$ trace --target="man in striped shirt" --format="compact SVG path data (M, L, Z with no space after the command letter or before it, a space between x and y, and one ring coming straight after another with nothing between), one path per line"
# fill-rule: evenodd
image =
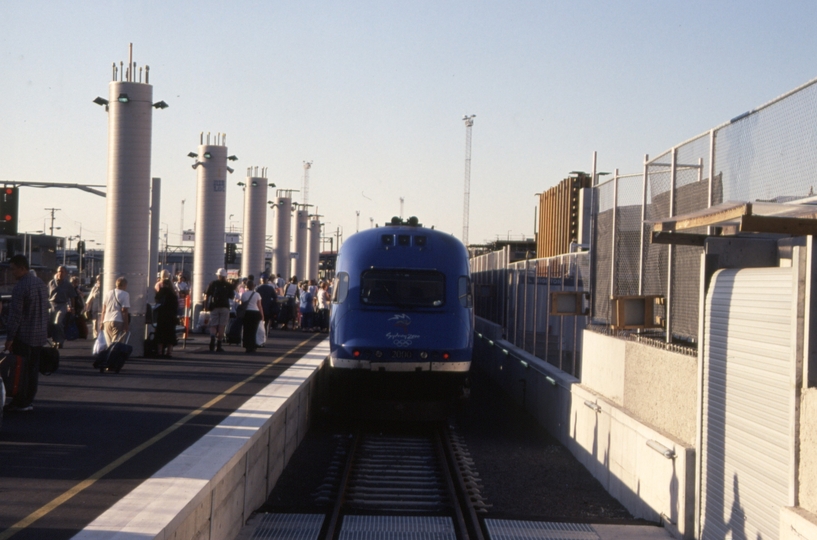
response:
M24 357L22 383L19 391L10 404L4 407L4 411L33 411L32 403L37 392L38 382L40 352L47 339L48 311L48 290L44 282L37 276L29 272L28 260L23 255L16 255L10 259L10 269L13 276L18 280L13 289L7 325L7 339L5 343L5 349Z

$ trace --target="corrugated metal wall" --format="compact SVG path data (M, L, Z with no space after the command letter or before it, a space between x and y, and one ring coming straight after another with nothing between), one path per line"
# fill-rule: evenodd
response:
M721 270L713 276L706 302L701 463L701 539L746 538L777 539L779 534L779 517L781 508L792 504L790 496L792 479L794 382L791 377L795 360L794 339L794 308L797 297L795 274L792 268L757 268L737 270Z
M577 242L579 211L579 189L591 187L591 176L579 172L577 176L564 179L559 184L540 194L539 209L537 252L537 258L544 258L568 253L570 249L570 242Z

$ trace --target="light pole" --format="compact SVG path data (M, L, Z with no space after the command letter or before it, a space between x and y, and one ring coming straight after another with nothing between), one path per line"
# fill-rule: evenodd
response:
M61 209L57 208L46 208L44 209L50 211L51 215L51 227L50 225L51 234L49 235L53 236L55 227L54 226L55 216L55 212L57 211L61 211ZM59 230L59 227L55 228Z
M163 258L163 266L167 265L168 238L169 232L169 225L166 223L162 222L161 224L165 226L164 240L165 246ZM155 268L154 270L151 271L155 271Z

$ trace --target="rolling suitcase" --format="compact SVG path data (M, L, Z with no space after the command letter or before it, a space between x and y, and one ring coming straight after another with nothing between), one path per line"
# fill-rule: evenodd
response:
M229 321L227 331L225 336L225 340L227 344L240 345L242 340L242 334L243 320L236 318L230 318Z
M99 355L94 363L94 368L99 369L100 373L108 372L119 373L132 352L134 348L127 344L131 333L127 333L122 341L115 342Z

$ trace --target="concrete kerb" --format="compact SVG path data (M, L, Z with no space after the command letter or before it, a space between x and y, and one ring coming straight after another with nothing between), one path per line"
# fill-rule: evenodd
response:
M260 392L172 461L101 515L73 538L80 540L120 540L137 538L169 540L175 538L233 538L254 509L254 501L264 501L294 449L306 433L307 426L296 425L309 421L308 411L300 411L308 404L314 388L316 374L328 354L328 341L324 340ZM282 450L278 456L272 456L276 449ZM263 480L255 476L263 472ZM248 481L250 471L256 471Z
M594 477L636 517L663 522L668 531L678 538L692 538L693 531L695 450L682 442L634 417L632 413L600 395L580 385L577 379L501 338L501 328L484 320L478 320L474 368L488 373L507 393L527 410L583 464ZM662 447L675 455L671 460L658 452Z

